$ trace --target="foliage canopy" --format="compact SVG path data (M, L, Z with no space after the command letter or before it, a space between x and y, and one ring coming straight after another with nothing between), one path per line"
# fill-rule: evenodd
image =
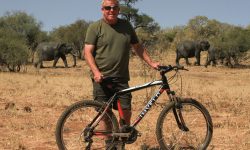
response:
M207 39L213 46L226 52L235 51L238 57L242 57L250 48L250 25L243 27L231 25L226 23L222 23L214 19L210 20L205 16L196 16L190 19L186 26L176 26L171 28L161 29L157 22L155 22L153 18L144 13L140 13L138 9L134 8L133 5L139 0L120 0L121 8L119 17L129 20L136 31L141 42L152 50L149 52L162 52L170 50L175 50L175 46L180 42L184 40L200 40ZM84 41L87 29L91 21L88 22L84 20L78 20L69 25L59 27L50 32L46 32L41 30L42 23L37 21L34 17L25 13L25 12L18 11L16 12L7 12L5 16L0 17L0 64L10 66L10 70L16 70L13 68L27 63L32 57L38 43L45 41L53 41L71 43L75 49L79 50L79 54L82 50L84 45Z

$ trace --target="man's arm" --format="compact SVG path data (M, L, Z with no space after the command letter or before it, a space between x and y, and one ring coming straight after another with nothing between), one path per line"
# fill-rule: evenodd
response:
M132 44L132 46L138 56L142 59L150 66L155 69L158 69L158 66L161 64L158 62L153 62L150 57L147 51L140 43L135 43L137 44Z
M83 51L85 52L83 52L85 60L90 68L93 74L93 75L95 82L100 83L102 81L103 77L103 76L99 70L96 64L95 60L93 56L93 52L95 48L95 45L85 44Z

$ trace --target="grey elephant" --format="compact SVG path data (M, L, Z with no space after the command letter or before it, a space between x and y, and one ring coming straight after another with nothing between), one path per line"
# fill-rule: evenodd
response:
M63 60L65 67L68 67L66 56L67 54L71 54L73 57L74 62L73 67L77 66L76 65L76 63L77 51L73 49L71 45L68 45L64 43L47 42L43 42L38 45L36 49L34 61L34 66L39 68L43 67L43 61L53 61L54 59L53 66L54 67L56 67L56 65L60 57Z
M216 65L218 60L220 61L220 64L225 64L226 66L233 67L235 65L239 65L237 55L239 53L236 49L224 50L212 47L213 48L209 48L208 52L207 59L205 66L206 67L212 63L210 62L212 62L214 66ZM231 60L232 58L234 62L234 65Z
M195 65L200 65L200 55L201 51L207 51L209 49L210 45L210 43L208 41L204 40L200 41L184 41L178 44L176 50L176 63L179 67L180 66L179 61L181 58L185 58L187 66L188 65L190 65L188 58L190 58L195 57L196 59Z
M212 63L212 66L216 66L217 64L217 60L221 58L220 57L219 50L214 47L215 46L210 46L209 50L208 48L207 59L205 64L205 68L206 67Z
M230 67L234 67L239 65L239 61L238 60L240 53L240 51L236 49L229 49L228 51L224 51L224 55L225 57L226 58L222 59L223 57L220 56L221 62L225 64L225 65ZM232 61L233 59L233 63Z

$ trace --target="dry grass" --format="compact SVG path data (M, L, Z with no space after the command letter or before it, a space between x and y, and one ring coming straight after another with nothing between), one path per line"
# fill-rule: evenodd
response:
M49 67L38 71L31 66L27 67L24 72L18 73L0 72L0 149L9 149L13 150L20 149L44 149L48 150L57 149L54 134L56 121L64 109L71 104L82 99L92 99L92 85L88 76L88 69L84 61L78 61L78 67L65 69L63 67L55 69ZM203 67L191 66L187 68L191 71L182 72L183 85L181 94L180 85L180 80L173 84L173 88L184 97L192 97L203 103L211 113L214 125L214 134L212 142L209 149L236 149L245 150L250 149L250 73L249 62L246 62L247 67L243 68L236 68L232 69L220 66L218 67ZM157 147L157 143L155 139L155 127L157 118L165 99L161 98L153 110L148 113L139 126L138 129L142 134L134 144L128 145L128 149L133 149L137 150L145 143L151 147ZM130 86L137 85L157 78L158 76L155 71L150 70L146 67L142 67L142 63L136 59L132 59L130 67L131 69L131 77ZM154 90L154 88L133 93L133 111L134 117L140 112L146 100ZM164 54L166 59L162 60L163 64L174 64L174 54ZM47 62L44 66L51 66L53 62ZM63 66L61 60L58 65ZM146 73L149 76L143 77Z

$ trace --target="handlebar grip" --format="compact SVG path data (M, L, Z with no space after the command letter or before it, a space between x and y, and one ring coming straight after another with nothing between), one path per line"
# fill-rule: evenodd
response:
M167 69L172 65L167 65L169 66L158 66L159 71L160 70L163 69Z
M159 66L158 69L160 71L167 72L173 70L173 67L170 65L166 66Z
M189 70L183 67L185 66L179 66L181 65L173 66L169 65L167 66L159 66L159 70L158 68L159 71L167 72L171 71L175 69L180 70L187 70L187 71Z

